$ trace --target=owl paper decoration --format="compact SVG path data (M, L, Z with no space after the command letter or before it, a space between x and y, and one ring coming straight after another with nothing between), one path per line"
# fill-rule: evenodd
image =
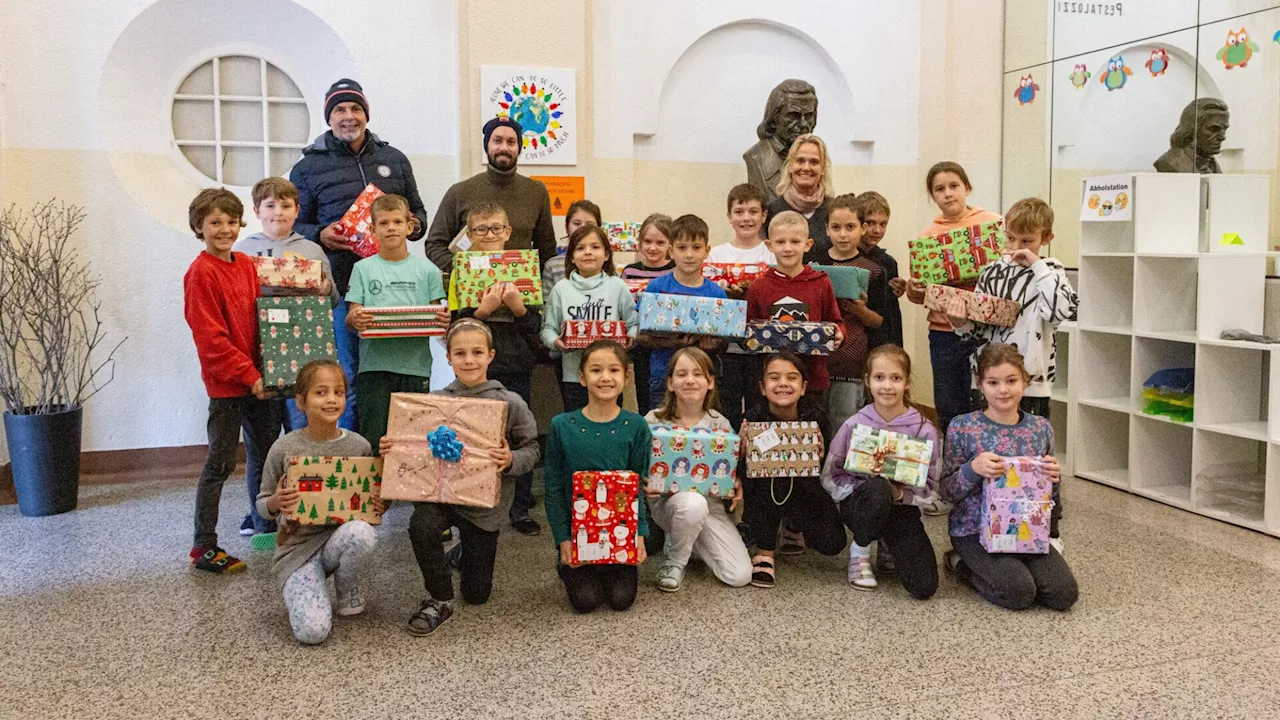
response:
M1013 95L1018 101L1020 105L1026 105L1033 102L1037 93L1040 88L1034 81L1030 74L1021 78L1019 83L1019 87L1014 91Z
M1157 77L1165 73L1169 65L1168 54L1165 48L1157 48L1151 52L1150 57L1144 65L1150 72L1153 77Z
M1100 74L1100 81L1110 91L1123 88L1132 72L1125 64L1122 56L1115 56L1108 61L1107 69Z
M1078 64L1073 67L1073 71L1067 78L1076 89L1083 89L1092 75L1087 69L1086 64Z
M1259 51L1260 47L1249 38L1246 28L1242 28L1238 31L1228 31L1226 45L1216 53L1215 58L1224 62L1224 67L1228 70L1238 67L1245 68L1255 52Z

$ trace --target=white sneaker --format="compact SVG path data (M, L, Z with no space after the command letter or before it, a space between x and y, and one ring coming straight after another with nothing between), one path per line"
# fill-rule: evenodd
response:
M1061 538L1050 538L1049 543L1060 555L1064 554L1063 543Z
M338 593L337 601L335 605L335 611L338 616L351 616L358 615L364 612L365 608L365 602L360 588L357 586L351 589L348 593Z
M854 588L864 590L873 590L878 586L869 557L850 554L848 581Z

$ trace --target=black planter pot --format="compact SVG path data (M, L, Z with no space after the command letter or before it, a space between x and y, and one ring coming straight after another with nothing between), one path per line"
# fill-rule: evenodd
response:
M82 407L77 407L50 414L16 415L4 412L4 425L20 512L25 516L34 517L63 513L76 508L78 495L82 421Z

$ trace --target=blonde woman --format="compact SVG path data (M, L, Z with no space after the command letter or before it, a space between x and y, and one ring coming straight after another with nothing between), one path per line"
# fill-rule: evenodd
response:
M798 212L807 218L813 245L803 258L806 264L825 256L831 245L826 229L831 199L833 195L831 160L826 145L821 138L813 134L804 134L796 138L787 155L781 180L777 186L778 197L769 202L766 207L765 228L776 214L789 210Z

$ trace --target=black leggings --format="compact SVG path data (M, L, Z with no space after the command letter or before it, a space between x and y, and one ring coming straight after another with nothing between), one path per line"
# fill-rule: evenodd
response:
M912 597L922 600L931 597L938 588L938 570L933 547L922 524L920 510L914 506L895 504L892 499L891 483L886 478L874 477L866 480L839 504L839 508L844 521L853 533L855 543L865 547L877 540L881 542L881 551L888 550L894 558L897 576Z
M629 608L634 602L638 586L638 571L636 565L598 564L584 565L574 568L559 564L558 572L567 592L568 598L575 612L589 613L605 602L615 610L621 611Z
M499 531L485 531L470 522L448 505L422 502L416 504L408 529L415 556L423 576L425 588L434 600L447 601L454 599L453 577L443 547L442 533L453 524L459 528L462 554L459 566L462 597L470 604L484 604L490 596L499 535Z
M747 479L743 481L744 503L743 519L749 526L752 538L759 551L776 551L778 526L783 519L790 520L789 526L803 533L806 546L824 555L837 555L846 547L846 537L839 513L834 503L817 478L791 478L764 479Z
M1077 582L1064 558L1053 548L1046 554L1011 554L989 553L981 545L977 535L951 537L952 545L963 563L956 570L965 579L969 580L980 595L990 602L1004 608L1018 610L1027 608L1038 603L1054 610L1065 611L1075 603L1079 594Z

